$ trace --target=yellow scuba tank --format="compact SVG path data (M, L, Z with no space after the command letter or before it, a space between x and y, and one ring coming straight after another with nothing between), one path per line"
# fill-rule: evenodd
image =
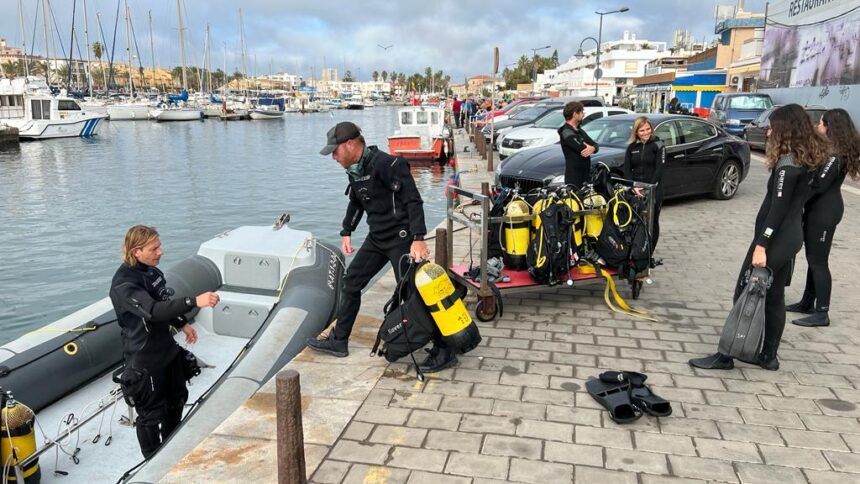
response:
M434 263L429 262L417 267L414 278L414 283L420 295L422 300L429 310L435 323L441 332L443 341L455 352L465 353L473 349L480 343L481 339L477 326L472 320L462 300L455 293L455 289L444 268Z
M599 213L585 215L584 219L584 232L586 236L596 239L602 230L604 217L606 212L606 200L604 196L595 192L591 192L582 199L584 209L598 209Z
M578 249L582 244L585 228L585 222L583 216L574 216L571 226L572 228L572 242L574 245L573 249ZM578 212L582 210L581 202L580 201L573 192L569 192L563 200L563 203L569 207L574 212Z
M527 267L526 258L527 249L530 239L530 221L526 219L530 213L530 206L523 200L515 197L505 208L504 220L502 226L504 245L503 259L505 266L515 270L523 270Z
M539 214L545 210L550 204L555 203L556 200L554 192L547 195L540 197L533 206L532 231L530 239L535 238L541 225L541 221Z
M38 483L41 477L41 473L37 458L25 468L19 470L20 474L16 472L15 467L36 451L35 420L34 412L27 406L13 399L10 392L8 399L4 396L5 403L0 411L0 456L5 467L8 463L9 469L5 478L9 482Z

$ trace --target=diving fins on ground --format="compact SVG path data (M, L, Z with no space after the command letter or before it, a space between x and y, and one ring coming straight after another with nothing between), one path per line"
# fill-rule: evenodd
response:
M585 387L588 392L594 399L609 411L610 418L615 422L621 424L634 422L642 416L642 412L631 400L631 395L632 387L629 382L621 383L607 383L599 379L593 379L586 381Z
M612 383L617 384L629 383L632 387L630 394L631 402L641 410L646 413L653 416L664 417L672 414L672 410L670 402L655 394L650 387L644 384L648 376L639 372L621 371L607 371L599 375L599 380L608 384Z

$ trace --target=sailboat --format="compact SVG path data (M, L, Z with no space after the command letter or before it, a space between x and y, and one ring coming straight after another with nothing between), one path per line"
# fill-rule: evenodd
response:
M139 100L135 100L135 88L133 75L134 69L131 51L132 47L131 32L128 2L127 0L125 2L125 12L129 77L130 99L126 102L111 105L107 106L107 113L111 121L126 120L149 120L149 113L153 106L148 100L143 99Z
M157 121L180 121L203 120L203 111L196 107L191 107L184 104L188 99L186 69L185 62L184 35L181 8L181 0L177 0L177 11L179 27L180 49L180 59L182 67L182 93L178 96L168 96L169 104L165 106L150 111L150 116ZM183 105L179 105L180 101Z

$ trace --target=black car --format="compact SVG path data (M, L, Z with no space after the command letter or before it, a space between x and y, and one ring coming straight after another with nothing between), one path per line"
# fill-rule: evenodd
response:
M743 138L748 142L751 147L764 150L767 140L767 132L770 127L769 120L771 114L781 105L775 105L759 115L748 124L744 128ZM813 124L816 125L827 110L827 108L819 106L805 106L804 108Z
M542 102L521 111L517 113L508 119L494 123L492 134L493 147L499 135L499 131L506 128L511 128L533 124L539 119L553 111L563 109L564 105L560 103L550 102ZM490 124L489 123L481 129L485 139L489 142L491 134Z
M667 156L663 177L666 198L697 194L708 194L723 200L732 198L748 172L750 163L750 148L744 141L729 134L709 121L682 115L651 115L650 119L655 127L655 135L666 144ZM522 191L564 183L565 160L560 145L556 144L517 152L498 166L496 184L510 189L518 186ZM601 162L606 164L616 176L622 176L624 157L633 122L639 114L622 114L595 120L582 128L599 144L599 151L591 157L593 163Z

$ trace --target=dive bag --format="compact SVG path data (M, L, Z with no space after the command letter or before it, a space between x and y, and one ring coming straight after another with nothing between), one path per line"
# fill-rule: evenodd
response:
M767 291L771 286L773 275L769 268L760 268L754 267L747 271L746 284L736 301L728 316L719 341L718 351L723 354L747 362L755 362L761 350L764 339L765 327L765 302Z
M552 194L548 197L540 199L535 203L533 223L535 227L534 237L529 245L527 254L528 268L530 275L538 282L542 284L554 285L566 279L569 274L572 254L571 247L573 212L569 205Z
M408 281L412 275L412 271L408 271L406 276L401 280L394 295L384 306L384 317L383 322L379 329L372 353L384 356L387 361L393 362L425 346L431 339L435 328L435 324L419 295L412 281Z
M607 208L595 246L595 250L608 267L621 267L626 265L630 252L629 227L633 219L633 211L631 206L620 197L620 193L616 193L609 201L606 206Z

